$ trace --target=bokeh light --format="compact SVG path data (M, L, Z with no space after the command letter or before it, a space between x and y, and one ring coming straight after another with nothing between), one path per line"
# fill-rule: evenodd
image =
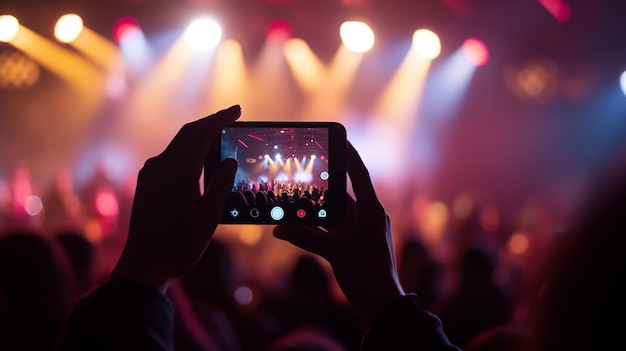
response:
M119 209L119 205L116 197L114 193L110 190L102 190L97 193L95 201L95 208L99 214L105 217L114 217L118 215Z
M524 233L519 231L512 234L509 239L507 243L508 248L511 253L519 255L524 253L528 250L530 242L528 236Z
M96 244L100 243L103 239L103 229L101 223L96 219L89 219L85 224L83 230L85 236L91 243Z
M234 295L236 301L241 305L247 305L251 303L253 301L254 295L252 291L249 287L245 286L239 286L235 291Z
M31 195L26 198L24 202L24 209L27 214L31 216L36 216L42 212L43 208L43 203L42 199L38 196L34 195Z
M38 80L40 76L40 70L39 65L27 56L17 51L9 51L0 54L0 88L12 88L21 89L33 86Z
M549 59L544 59L540 60L533 60L528 62L519 68L508 68L505 72L505 80L510 90L521 100L525 100L541 102L549 101L557 92L560 84L559 73L559 68L555 62Z

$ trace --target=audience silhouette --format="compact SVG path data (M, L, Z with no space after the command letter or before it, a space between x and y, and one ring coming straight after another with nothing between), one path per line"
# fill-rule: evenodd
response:
M202 195L198 183L204 160L214 137L227 125L240 117L240 107L234 106L206 118L184 125L162 153L147 160L139 174L125 246L114 268L103 281L95 275L96 248L81 231L59 230L49 233L28 227L0 232L0 350L154 350L263 351L442 350L493 351L601 350L617 347L626 331L626 325L619 319L626 310L623 276L626 269L625 241L626 223L626 159L622 159L601 178L575 219L555 240L534 290L530 290L531 310L525 320L514 319L514 298L492 281L498 257L475 236L460 242L457 260L458 284L449 296L442 295L442 267L416 235L409 234L400 247L397 268L390 219L375 191L366 168L356 150L347 142L348 170L354 196L347 195L347 219L340 225L328 228L278 225L273 230L274 237L301 251L285 281L285 290L265 291L264 303L245 307L235 299L237 287L245 283L238 272L229 242L213 237L223 204L233 201L267 207L275 201L302 201L315 206L325 200L325 189L299 190L290 195L281 191L278 200L271 189L232 191L237 161L227 158L213 171ZM336 297L335 282L346 300Z

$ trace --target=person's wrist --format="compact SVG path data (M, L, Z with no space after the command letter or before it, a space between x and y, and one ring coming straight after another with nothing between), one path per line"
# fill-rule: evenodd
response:
M368 314L369 319L373 321L394 301L406 295L399 282L397 279L393 279L390 283L379 286L378 293L376 300L372 303L371 308Z
M162 293L166 292L172 280L171 278L162 275L158 273L160 271L155 267L146 267L146 265L129 259L123 254L114 268L111 273L109 280L113 281L117 280L132 281L148 285L156 289Z

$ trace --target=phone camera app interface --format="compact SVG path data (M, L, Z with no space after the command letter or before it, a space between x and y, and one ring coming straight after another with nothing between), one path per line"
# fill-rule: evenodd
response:
M223 129L221 140L221 159L233 158L238 161L238 167L233 188L226 206L227 216L234 224L238 221L264 222L303 221L314 218L326 218L328 209L327 191L331 177L328 159L329 139L328 128L267 128L240 127Z

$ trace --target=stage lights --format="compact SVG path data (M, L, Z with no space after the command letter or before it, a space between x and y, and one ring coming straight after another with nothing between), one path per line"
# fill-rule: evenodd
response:
M562 0L538 0L545 8L548 12L554 16L558 21L565 22L569 21L571 19L572 11L570 6Z
M5 42L7 43L11 41L16 37L19 30L19 23L17 19L13 16L9 15L2 15L0 18L0 42Z
M414 32L412 42L412 46L419 56L425 59L432 60L439 56L441 49L441 45L439 37L433 32L427 29L420 29Z
M131 17L123 17L116 22L113 28L113 36L115 40L119 43L121 43L127 40L140 30L138 22L135 18Z
M344 45L351 51L359 53L363 53L369 51L373 46L375 42L375 38L374 33L370 27L370 26L363 22L357 21L345 21L340 27L340 36Z
M626 71L625 71L621 74L620 79L620 86L622 91L625 96L626 94Z
M267 31L267 37L268 41L276 43L281 44L285 43L288 39L290 39L292 35L292 28L290 24L286 21L282 20L278 20L273 22L268 26Z
M81 33L83 29L83 21L81 17L75 14L67 14L60 17L57 22L54 29L54 34L57 39L61 42L66 43L70 43L76 40Z
M222 29L220 25L212 19L206 18L202 18L192 22L186 30L184 35L187 42L191 47L197 50L204 51L215 48L222 38Z
M480 66L484 65L488 60L489 54L487 48L483 42L475 38L469 38L462 45L461 49L464 55L470 62L476 66Z

